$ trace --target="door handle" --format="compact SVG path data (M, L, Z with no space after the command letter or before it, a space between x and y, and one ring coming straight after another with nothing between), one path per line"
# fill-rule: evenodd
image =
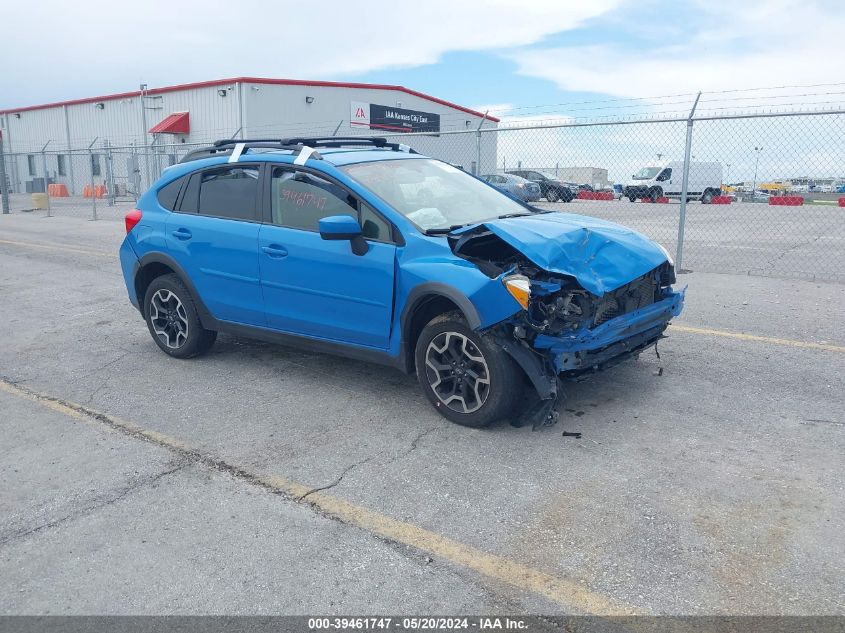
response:
M263 246L261 249L264 253L273 258L281 258L287 256L288 252L285 248L276 244L272 244L267 246Z
M178 239L183 240L191 239L192 235L191 231L185 228L180 228L172 231L172 235Z

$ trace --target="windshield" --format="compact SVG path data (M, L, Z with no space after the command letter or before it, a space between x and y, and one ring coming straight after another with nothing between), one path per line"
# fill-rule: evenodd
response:
M524 206L490 186L472 177L463 171L446 163L432 159L398 159L354 164L340 168L346 173L378 196L425 231L448 229L468 224L474 224L506 215L528 215L532 213Z
M645 167L632 177L636 180L648 180L653 178L661 171L662 167Z

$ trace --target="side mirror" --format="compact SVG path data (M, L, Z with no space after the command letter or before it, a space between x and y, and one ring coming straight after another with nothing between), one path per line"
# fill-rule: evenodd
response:
M356 219L349 215L337 215L320 219L318 223L320 235L322 239L331 241L346 240L350 241L353 253L357 255L362 255L366 253L368 249L366 241L362 235L362 230L360 225Z

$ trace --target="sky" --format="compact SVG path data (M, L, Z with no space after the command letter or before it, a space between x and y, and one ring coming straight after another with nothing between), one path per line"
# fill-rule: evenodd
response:
M0 47L0 109L137 90L142 82L154 87L241 76L399 84L502 118L501 127L534 125L546 121L567 122L686 116L699 90L698 115L845 108L845 12L836 0L528 0L427 0L420 2L281 1L149 0L130 5L110 0L37 0L6 5ZM794 173L838 174L845 163L842 118L818 118L811 121L758 120L697 128L694 149L701 160L716 160L729 167L732 179L750 178L759 170L762 178ZM496 167L512 165L601 164L611 169L611 179L625 179L633 168L662 154L682 158L684 125L500 133ZM767 148L760 157L752 150L756 145Z
M688 110L695 92L825 84L845 80L845 15L839 2L820 0L675 1L639 0L539 0L517 2L510 0L427 0L423 2L362 3L328 0L322 2L187 0L151 0L130 5L109 0L38 0L7 5L2 14L7 25L0 40L0 109L134 90L143 82L152 87L235 76L258 76L399 84L515 120L540 120L557 116L590 117ZM797 102L842 103L845 86L811 89L812 97L792 97L808 93L797 89L738 93L704 95L702 107L729 109L755 105L784 106Z

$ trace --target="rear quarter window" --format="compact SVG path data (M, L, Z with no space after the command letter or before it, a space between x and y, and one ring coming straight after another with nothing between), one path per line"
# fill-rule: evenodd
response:
M157 195L158 203L164 208L172 211L176 210L176 205L179 194L183 186L187 179L187 176L183 176L159 189Z

